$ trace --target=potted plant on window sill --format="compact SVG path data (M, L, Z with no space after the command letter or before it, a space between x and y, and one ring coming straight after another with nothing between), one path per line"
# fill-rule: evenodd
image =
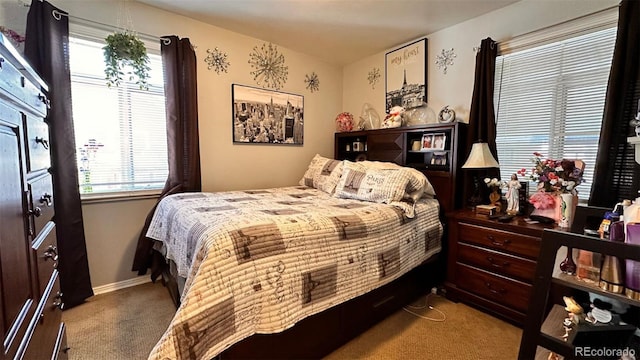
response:
M148 90L148 83L150 67L148 65L149 60L144 43L134 34L128 31L114 33L106 37L105 40L107 45L103 47L105 64L105 78L109 87L114 85L118 87L123 80L124 73L124 69L129 66L132 68L133 72L129 71L127 73L131 82L135 79L140 88L144 90Z

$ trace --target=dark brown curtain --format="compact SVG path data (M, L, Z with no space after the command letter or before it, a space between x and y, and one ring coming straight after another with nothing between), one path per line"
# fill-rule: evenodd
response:
M589 205L610 208L622 199L635 199L638 195L640 176L640 167L634 160L634 146L627 143L627 136L635 136L635 127L629 124L637 114L640 91L640 24L640 1L623 0L620 5L617 34L605 102L604 113L593 182Z
M57 240L60 257L59 267L61 288L66 308L80 304L87 298L93 295L89 272L80 196L78 184L75 141L71 102L71 89L68 46L68 18L65 12L44 1L33 0L27 18L25 49L25 56L34 68L42 77L49 86L49 98L51 102L51 109L47 118L50 129L55 216ZM51 14L55 10L64 15L57 19Z
M167 142L168 148L169 175L161 196L159 200L168 195L182 192L201 191L201 180L198 129L197 86L196 71L196 55L188 38L180 39L176 36L168 36L161 39L161 49L165 82ZM152 280L156 278L159 274L161 264L157 253L152 250L153 241L145 236L155 210L155 206L148 215L138 241L137 247L132 270L137 271L140 275L145 274L148 268L152 268Z
M476 55L476 61L474 83L469 119L469 125L467 139L467 148L469 152L472 148L472 144L481 141L487 143L495 159L499 162L496 147L496 129L494 105L494 91L495 67L498 48L496 42L489 37L481 41L480 49ZM483 170L467 170L465 178L465 190L468 195L474 193L474 180L477 181L478 176L483 177L500 178L499 169L495 168ZM484 183L480 183L478 188L480 192L481 201L486 203L488 200L488 189ZM477 173L482 171L482 175Z

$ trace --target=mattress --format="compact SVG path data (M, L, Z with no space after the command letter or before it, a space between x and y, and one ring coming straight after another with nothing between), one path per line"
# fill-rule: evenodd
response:
M441 251L442 226L439 220L439 205L435 199L420 199L415 206L415 216L410 220L400 208L391 205L337 198L317 189L302 186L269 189L215 193L186 193L169 196L160 202L153 217L147 236L158 241L169 260L175 262L178 275L186 278L181 304L167 330L151 352L149 359L211 359L235 343L255 333L276 333L291 327L299 320L361 295L392 281Z

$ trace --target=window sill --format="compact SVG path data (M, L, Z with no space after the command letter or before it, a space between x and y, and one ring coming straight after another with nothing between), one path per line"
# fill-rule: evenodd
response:
M81 202L83 205L86 204L105 203L110 202L118 202L138 200L151 199L155 199L159 198L162 191L160 188L155 190L137 191L122 192L110 193L88 194L81 194Z

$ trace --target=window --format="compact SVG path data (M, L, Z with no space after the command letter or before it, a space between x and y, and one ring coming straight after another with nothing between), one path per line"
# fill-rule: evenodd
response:
M72 92L72 104L76 142L80 193L84 195L129 192L162 189L168 174L164 85L159 45L146 44L151 68L148 91L142 90L132 81L126 81L118 87L107 87L105 79L103 53L102 49L107 32L102 36L96 36L96 30L72 32L69 39Z
M557 159L566 158L583 160L585 164L584 183L577 188L581 200L588 200L595 164L608 80L616 34L615 24L609 24L606 28L593 31L535 47L500 56L496 60L495 95L498 157L502 179L507 179L519 169L532 167L533 152L540 152L546 157Z

